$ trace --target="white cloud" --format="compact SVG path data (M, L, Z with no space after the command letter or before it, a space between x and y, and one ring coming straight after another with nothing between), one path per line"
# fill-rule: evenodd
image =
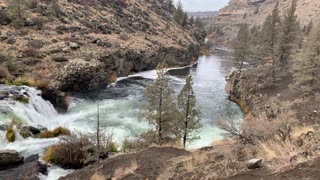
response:
M229 0L181 0L181 1L183 4L185 10L190 11L194 11L192 12L199 11L214 11L218 10L222 8L228 4ZM175 0L175 2L178 2L178 0Z

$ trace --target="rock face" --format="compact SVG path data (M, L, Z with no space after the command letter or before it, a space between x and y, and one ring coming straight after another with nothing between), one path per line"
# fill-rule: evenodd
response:
M222 43L228 45L232 44L234 40L239 29L239 25L245 23L251 25L261 25L264 21L267 16L271 14L272 10L277 3L279 3L279 9L283 14L290 6L291 0L231 0L228 5L224 8L220 10L218 16L215 17L211 23L215 25L223 27L223 35L218 37L214 34L211 35L212 37ZM311 20L316 24L320 22L320 10L319 12L320 5L320 1L310 0L299 0L297 8L297 14L302 26L308 24Z
M57 89L63 91L88 91L93 90L104 87L107 85L106 74L100 62L94 61L88 62L81 59L76 59L71 61L70 61L64 68L62 72L54 80L52 84L53 88L53 89Z
M252 159L248 161L247 166L248 169L256 169L261 167L262 165L262 159Z
M170 160L180 156L187 156L191 154L184 150L168 147L152 147L137 153L129 154L122 155L111 158L102 162L98 165L94 165L86 167L82 169L74 171L73 173L59 179L61 180L74 179L85 180L94 178L97 174L103 179L124 179L128 180L139 179L156 179L168 168L168 164Z
M46 173L47 175L47 166L38 161L39 157L39 155L33 155L29 157L28 157L22 165L15 167L11 169L5 170L0 172L0 177L2 177L4 179L8 179L35 180L39 180L39 177L40 173L45 175Z
M19 164L23 162L24 157L20 156L18 152L13 150L1 150L0 153L0 167L3 168L8 166L13 165Z
M7 18L9 13L6 8L0 11L0 22L1 26L0 39L0 64L6 67L14 77L23 76L30 77L41 82L50 81L50 86L43 94L46 99L65 110L65 96L64 92L96 90L115 80L119 76L124 76L141 71L154 69L159 62L166 61L169 66L178 66L190 64L199 56L199 47L204 41L206 34L203 30L189 24L183 28L174 21L174 11L165 1L153 0L139 0L131 1L125 0L115 1L57 0L48 2L41 1L36 3L34 8L26 7L26 14L35 15L27 18L27 25L18 30L14 29L11 23ZM49 11L52 7L56 8L53 16ZM5 7L9 1L3 1Z

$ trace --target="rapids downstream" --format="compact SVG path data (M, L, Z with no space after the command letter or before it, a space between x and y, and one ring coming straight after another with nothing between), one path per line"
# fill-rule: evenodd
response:
M13 116L18 117L23 123L37 127L41 126L51 129L61 126L65 127L73 131L84 133L93 133L95 130L95 125L98 100L100 104L100 116L102 127L106 133L113 131L114 135L114 140L120 144L127 138L133 138L147 131L151 128L146 122L140 121L139 114L140 109L145 100L144 93L146 85L156 78L156 70L139 73L125 78L119 78L116 83L97 94L92 93L86 94L76 94L73 98L67 114L59 114L50 103L42 99L39 95L41 92L33 88L25 87L21 87L21 91L25 91L30 97L29 104L24 104L19 102L0 100L0 125L5 123ZM239 107L228 100L227 96L224 91L225 83L225 77L238 63L234 61L229 51L220 48L214 55L200 57L198 61L194 66L174 69L170 69L168 72L170 76L170 84L178 94L185 81L186 76L190 73L193 77L195 91L198 105L201 107L202 115L202 129L200 130L199 139L188 145L188 148L199 148L211 145L213 141L221 138L221 133L214 125L216 118L242 118L242 113ZM5 136L5 132L0 130L0 150L7 149L13 149L17 151L25 157L37 153L41 155L47 147L59 141L59 138L45 139L38 139L30 138L24 139L17 134L17 140L13 143L7 143ZM48 176L41 177L41 179L56 179L61 176L71 172L54 166L50 170ZM0 91L9 91L16 88L8 86L0 85Z

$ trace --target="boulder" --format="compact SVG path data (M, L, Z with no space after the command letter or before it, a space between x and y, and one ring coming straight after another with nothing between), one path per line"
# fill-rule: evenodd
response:
M73 50L79 49L80 47L80 45L76 43L72 42L70 42L69 45L69 47Z
M44 46L44 42L41 40L29 40L27 46L30 48L40 49Z
M264 160L260 159L252 159L248 161L247 166L248 169L256 169L262 167L262 161Z
M65 66L63 71L54 79L50 86L51 89L54 89L66 92L67 91L90 91L99 89L107 86L107 81L106 74L104 71L102 64L100 62L94 61L88 62L81 59L76 59L69 61L69 63Z
M19 179L27 180L25 179L32 180L37 180L40 178L38 177L40 173L44 175L48 174L47 173L47 166L38 161L39 157L39 155L33 155L29 157L28 157L24 163L25 164L20 165L20 166L5 170L0 172L0 177L2 177L4 179Z
M11 23L12 21L4 10L0 9L0 25L7 25Z
M20 128L20 135L25 138L38 134L41 132L40 129L30 126L24 126Z
M16 38L12 36L10 37L6 40L7 45L8 44L15 44L16 42Z
M10 165L14 165L19 164L23 162L24 157L20 156L18 152L14 150L1 150L0 153L0 167L4 167Z

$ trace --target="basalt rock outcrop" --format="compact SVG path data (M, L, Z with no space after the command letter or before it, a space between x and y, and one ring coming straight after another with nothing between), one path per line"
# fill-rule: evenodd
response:
M273 9L278 2L279 4L279 9L282 14L290 7L291 0L231 0L227 6L219 11L219 14L213 18L211 24L215 26L222 27L223 34L211 34L212 38L226 45L231 45L236 37L240 24L261 25L264 21L267 16L271 14ZM316 24L320 22L320 1L310 0L299 0L297 8L297 14L302 26L306 25L312 20Z
M23 163L23 161L24 157L20 156L18 152L13 150L1 150L0 153L0 169L3 169L8 167L9 166L16 165L22 163Z
M189 24L183 28L173 20L174 11L165 1L151 0L94 1L74 0L58 0L49 2L37 1L32 5L25 7L26 22L19 28L13 28L13 24L6 19L1 19L1 23L0 44L0 65L8 69L10 74L14 77L25 76L30 77L40 82L52 81L44 94L53 104L60 104L64 99L64 92L84 90L96 90L115 80L118 76L125 76L136 72L153 69L160 62L165 61L171 66L179 66L189 64L199 56L199 48L206 35L204 31L194 25ZM8 1L4 1L1 11L2 17L8 17ZM96 74L92 64L97 62L99 66L102 76ZM82 67L77 70L71 70L79 65L74 61L79 61ZM6 42L10 39L10 45Z

